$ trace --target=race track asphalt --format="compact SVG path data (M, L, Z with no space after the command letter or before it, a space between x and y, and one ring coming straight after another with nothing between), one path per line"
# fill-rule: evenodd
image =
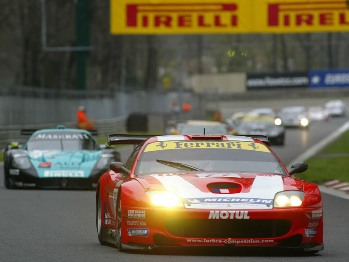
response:
M95 223L95 193L91 191L57 190L6 190L3 185L3 173L1 169L0 174L0 262L15 261L107 261L152 261L161 262L165 260L169 262L176 261L194 262L231 261L341 261L348 261L349 255L348 243L349 239L349 204L348 200L340 198L324 193L323 197L324 203L324 220L325 250L315 255L307 256L300 256L292 252L282 252L266 249L232 249L228 250L214 249L187 249L161 250L151 254L143 253L121 253L112 247L100 245L97 238ZM348 120L337 118L325 123L316 123L308 131L295 129L290 130L287 134L285 147L274 147L275 151L286 164L297 158L302 152L333 132Z

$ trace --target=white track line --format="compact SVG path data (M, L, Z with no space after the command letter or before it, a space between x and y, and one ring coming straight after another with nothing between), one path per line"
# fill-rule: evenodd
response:
M349 129L349 120L333 133L321 141L310 148L291 162L291 163L288 167L288 169L290 169L293 163L299 162L303 162L313 156L335 140L341 135ZM345 192L319 185L320 191L327 194L346 199L349 199L349 194L345 193Z

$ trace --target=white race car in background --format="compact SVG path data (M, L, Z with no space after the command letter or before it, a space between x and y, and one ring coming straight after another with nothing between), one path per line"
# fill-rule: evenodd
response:
M347 112L347 107L345 103L341 100L329 100L325 105L325 107L328 111L331 116L345 116Z
M327 121L330 119L330 115L328 110L323 107L319 106L315 106L313 107L309 107L308 110L308 114L311 121Z
M308 128L310 125L310 120L308 116L308 113L306 108L302 106L292 106L288 107L285 107L281 109L278 113L278 117L282 120L282 124L286 127L293 127Z

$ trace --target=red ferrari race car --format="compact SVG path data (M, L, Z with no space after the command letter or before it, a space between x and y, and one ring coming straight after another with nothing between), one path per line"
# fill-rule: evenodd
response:
M118 162L110 163L110 170L101 176L96 192L96 225L100 244L115 244L119 250L132 249L150 249L158 247L213 246L281 247L297 249L304 252L315 253L323 249L323 208L321 195L317 185L297 179L292 174L303 172L308 168L305 163L295 163L289 171L268 145L267 139L242 136L216 135L184 135L144 137L115 135L109 135L109 144L134 144L134 150L125 164Z

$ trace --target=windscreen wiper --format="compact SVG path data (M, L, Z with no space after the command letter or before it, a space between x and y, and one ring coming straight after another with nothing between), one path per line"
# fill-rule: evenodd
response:
M194 167L190 165L178 162L169 161L165 160L157 159L156 162L175 168L179 170L190 171L203 171L203 170L196 167Z

